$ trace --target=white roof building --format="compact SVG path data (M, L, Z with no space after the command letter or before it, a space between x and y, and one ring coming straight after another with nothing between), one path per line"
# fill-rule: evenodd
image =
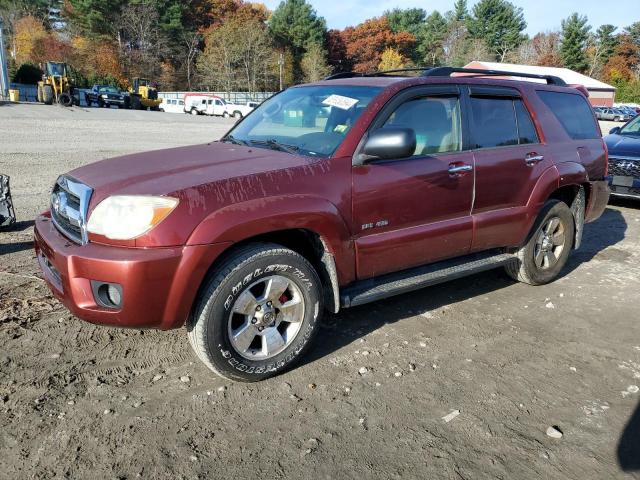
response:
M615 97L615 87L587 76L566 68L535 66L492 62L474 61L465 66L468 68L473 68L491 70L502 70L517 73L527 73L541 75L551 75L556 76L562 79L568 84L574 84L583 85L589 92L590 96L590 100L593 105L608 106L613 106Z

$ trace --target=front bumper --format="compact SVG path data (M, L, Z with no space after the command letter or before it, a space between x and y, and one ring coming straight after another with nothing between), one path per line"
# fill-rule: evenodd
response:
M619 178L615 176L609 176L607 178L611 191L611 195L618 196L627 197L640 198L640 178L628 177L624 178Z
M47 213L36 218L34 237L36 255L45 280L56 297L76 316L91 323L122 327L167 329L181 327L188 317L198 290L207 271L214 261L230 244L220 244L159 248L124 248L95 244L77 245L58 232ZM91 280L116 283L122 286L122 306L117 310L100 307L94 297Z

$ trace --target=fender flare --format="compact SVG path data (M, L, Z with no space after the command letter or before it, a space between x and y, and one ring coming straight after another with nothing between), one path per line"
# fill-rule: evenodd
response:
M288 195L282 196L259 198L226 206L207 216L194 230L187 241L186 245L200 245L225 242L236 243L261 235L287 230L299 229L311 231L320 237L324 251L322 259L330 275L333 269L336 278L330 280L332 284L347 283L355 278L355 262L350 231L345 220L337 207L328 200L308 195Z

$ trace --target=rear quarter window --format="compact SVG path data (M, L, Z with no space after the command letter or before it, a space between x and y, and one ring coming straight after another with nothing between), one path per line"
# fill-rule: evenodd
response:
M569 136L575 140L592 139L600 138L600 134L590 107L587 101L583 96L578 94L547 91L537 91L538 95L559 121L562 125Z

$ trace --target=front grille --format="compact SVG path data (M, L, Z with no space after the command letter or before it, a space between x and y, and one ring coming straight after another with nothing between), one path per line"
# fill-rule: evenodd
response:
M626 157L609 157L609 175L622 176L629 176L637 178L640 178L640 158Z
M87 212L90 199L92 192L91 188L64 174L57 180L52 192L50 209L53 222L57 229L68 238L77 243L82 244L87 244L86 220Z

